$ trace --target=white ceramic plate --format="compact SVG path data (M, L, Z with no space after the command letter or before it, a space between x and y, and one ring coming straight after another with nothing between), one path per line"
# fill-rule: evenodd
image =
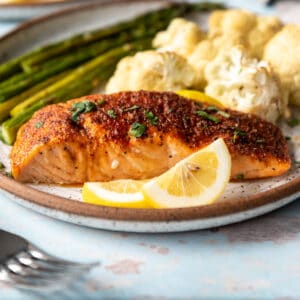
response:
M160 210L150 209L123 209L91 205L81 202L80 189L42 185L26 185L18 183L0 174L0 187L8 192L8 197L29 208L55 218L82 225L105 229L141 232L164 232L194 230L218 226L245 220L271 211L285 205L300 196L300 170L294 163L292 169L283 176L265 180L251 181L240 183L230 183L222 197L214 204L195 208L173 209L164 209ZM109 4L87 6L45 17L29 22L3 38L0 42L0 59L7 59L25 52L37 46L53 42L82 31L89 30L131 18L136 15L163 5L162 1L149 1L145 2L131 1L122 1ZM291 129L286 124L282 124L282 131L293 138L289 142L293 160L300 160L300 126ZM0 143L0 160L9 166L9 147ZM206 22L205 16L201 15L195 17L201 24Z

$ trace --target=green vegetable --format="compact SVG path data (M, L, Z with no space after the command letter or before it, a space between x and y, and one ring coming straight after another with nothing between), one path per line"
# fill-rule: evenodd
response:
M134 105L128 108L123 109L123 113L124 112L135 110L140 108L140 106L138 105Z
M129 134L137 138L141 137L142 136L146 133L147 128L145 124L141 124L141 123L136 122L132 124L129 131Z
M235 128L233 135L232 142L235 143L238 138L238 137L242 137L246 135L246 132L243 131L238 128Z
M104 99L100 99L97 104L100 106L104 105L106 102L106 100Z
M236 179L239 180L243 180L244 178L244 174L241 173L241 174L236 175Z
M88 101L83 101L81 102L73 103L72 107L71 108L72 116L71 114L71 119L73 122L77 122L81 114L90 112L96 109L96 105L92 102Z
M145 114L145 116L147 120L150 124L154 126L157 125L158 121L158 117L153 114L154 113L150 111L146 111Z
M0 161L0 170L4 170L5 168L4 164Z
M114 119L118 116L117 115L115 111L111 109L112 110L109 110L106 112L108 116Z
M228 118L231 116L229 114L224 111L218 110L217 113L218 114L224 117L224 118Z
M11 111L11 115L15 115L14 110L12 112L11 110L20 103L30 97L34 94L47 87L63 77L67 75L69 71L67 71L55 76L51 77L47 80L41 83L22 93L12 98L5 102L1 103L0 104L0 122L1 122L8 118Z
M216 117L211 115L204 111L200 110L196 112L197 115L202 117L206 119L214 122L215 123L220 123L220 120Z
M40 121L36 123L35 124L35 128L39 129L40 128L44 125L44 122Z

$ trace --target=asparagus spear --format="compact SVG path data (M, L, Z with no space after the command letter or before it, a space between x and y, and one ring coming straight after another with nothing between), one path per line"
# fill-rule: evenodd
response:
M43 65L41 70L36 70L36 72L32 74L27 74L25 73L19 74L7 80L0 85L0 103L5 101L12 97L49 77L69 68L75 67L81 63L102 53L107 50L125 43L134 39L139 38L144 36L149 37L154 35L162 26L159 22L152 30L148 30L142 26L129 33L121 33L115 40L109 39L98 42L76 52L51 60Z
M49 79L27 90L19 95L16 96L3 103L0 103L0 122L4 121L8 116L9 118L10 111L17 105L28 98L32 95L52 84L56 81L67 75L70 71L65 71L67 72L64 72L49 78Z
M31 105L40 99L46 96L58 91L60 89L64 88L70 84L77 79L98 67L104 64L110 63L114 66L118 60L132 51L138 47L143 47L143 49L149 47L150 41L151 40L147 39L128 44L112 50L104 54L81 66L76 69L70 74L64 78L59 81L36 94L31 97L24 102L20 104L12 111L12 115L18 114L22 110L26 107Z
M61 95L68 95L69 91L75 90L78 85L82 91L82 84L88 82L87 87L89 91L95 88L98 82L99 78L103 80L108 78L113 72L114 68L114 64L112 63L110 64L103 64L103 66L99 67L87 74L82 78L70 83L70 84L61 88L56 88L58 82L60 81L58 80L52 84L47 86L43 89L38 92L33 94L24 101L20 103L11 110L10 113L13 117L21 113L29 108L36 103L42 100L43 101L49 99L53 99L53 101L56 99L60 100ZM64 80L64 78L60 78L60 80ZM103 79L103 74L106 76ZM52 103L57 103L56 101ZM73 73L68 74L72 75ZM92 86L92 88L89 87Z

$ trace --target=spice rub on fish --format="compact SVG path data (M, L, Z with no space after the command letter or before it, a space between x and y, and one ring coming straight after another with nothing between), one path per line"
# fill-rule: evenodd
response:
M88 181L106 181L125 178L140 179L150 178L159 175L190 154L206 146L218 138L223 138L232 156L232 178L258 178L281 175L291 167L286 141L278 127L256 116L226 109L221 109L186 99L170 92L140 92L124 92L108 95L94 95L72 100L66 103L47 106L35 113L31 120L20 129L11 154L12 172L15 179L24 182L33 182L67 184L82 183Z

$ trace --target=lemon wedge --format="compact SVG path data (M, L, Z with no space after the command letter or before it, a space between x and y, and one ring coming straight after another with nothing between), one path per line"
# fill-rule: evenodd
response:
M176 92L176 94L177 94L183 97L194 100L200 102L210 104L216 106L220 108L224 108L224 106L221 102L214 98L213 98L202 92L194 90L184 90L184 89Z
M191 155L185 159L179 162L165 173L151 180L142 187L142 192L146 200L149 204L155 208L172 208L198 206L212 203L221 195L229 181L231 169L231 158L226 145L222 139L219 139L206 147Z
M141 191L142 186L148 181L144 180L128 180L118 180L107 182L89 182L85 183L83 187L82 194L83 201L87 203L101 205L118 207L137 208L145 208L149 207L145 201L144 197Z

